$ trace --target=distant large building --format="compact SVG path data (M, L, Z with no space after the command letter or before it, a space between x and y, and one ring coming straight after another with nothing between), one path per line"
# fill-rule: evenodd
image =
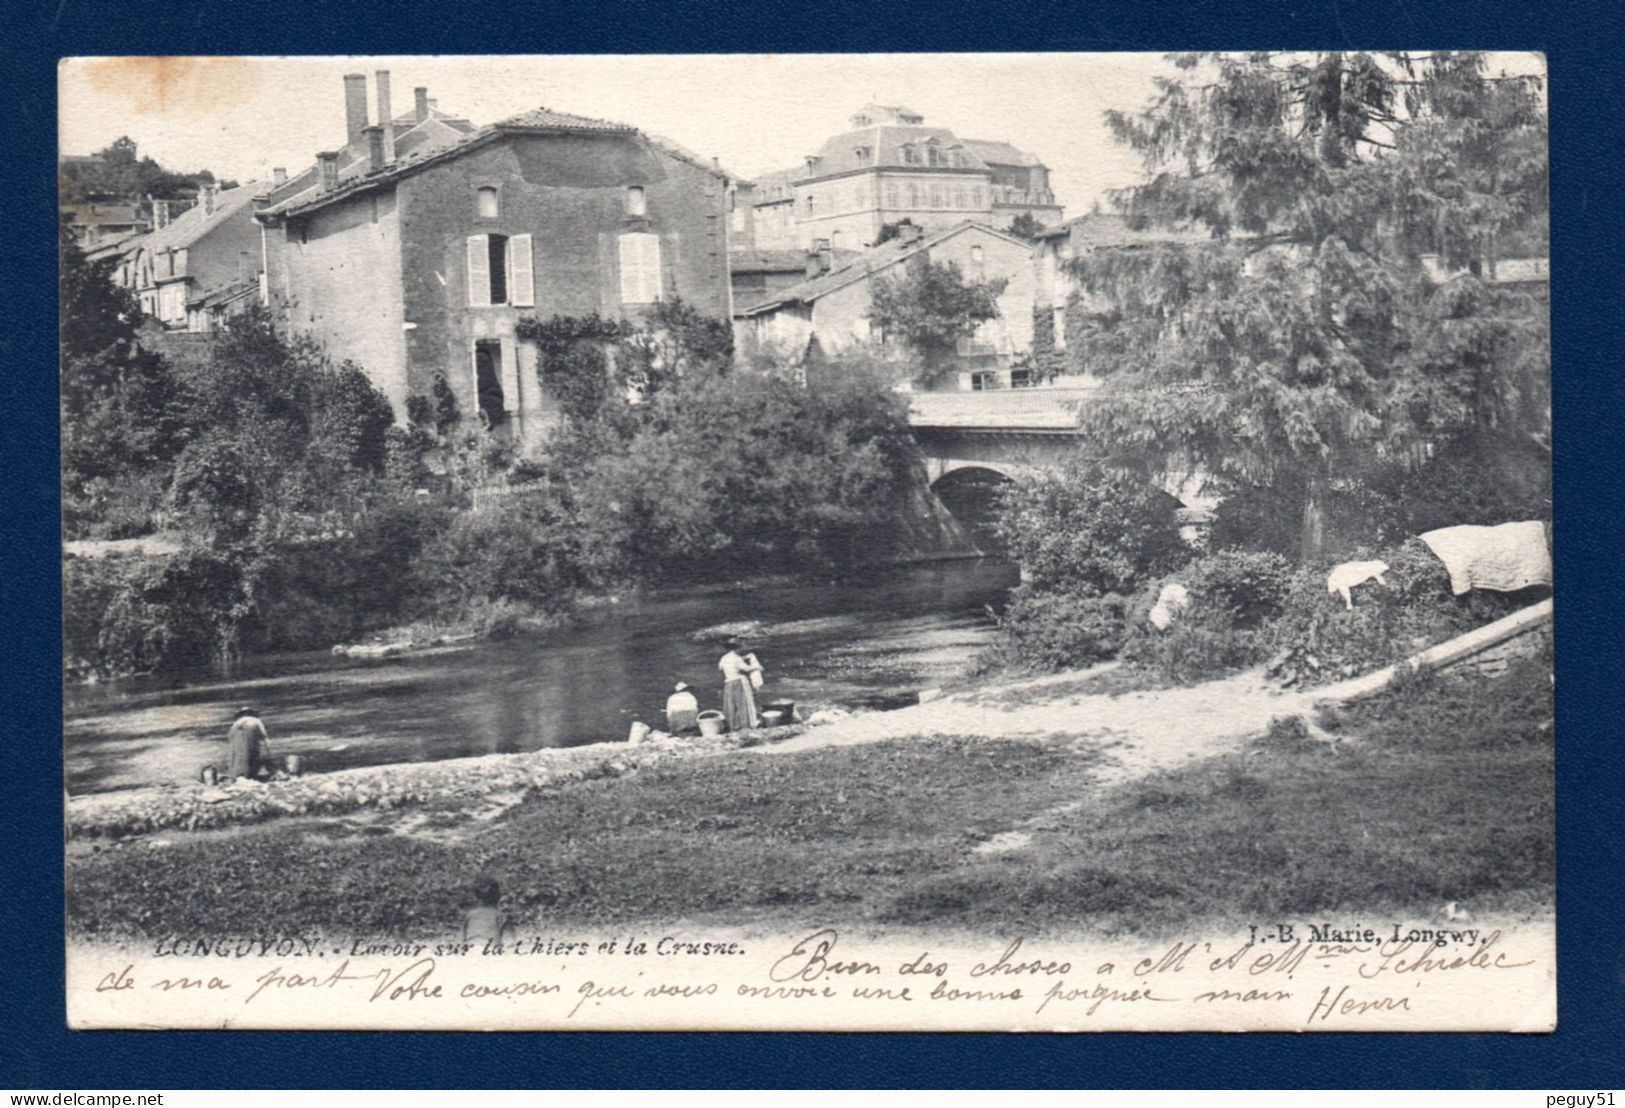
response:
M1048 226L1061 223L1064 213L1050 187L1048 168L1035 156L1002 141L961 139L945 127L927 126L922 116L903 107L871 104L850 118L851 129L829 139L800 166L765 175L739 189L735 199L733 247L740 251L808 249L821 244L837 250L862 249L874 244L883 225L907 220L929 232L971 221L1003 229L1023 213Z

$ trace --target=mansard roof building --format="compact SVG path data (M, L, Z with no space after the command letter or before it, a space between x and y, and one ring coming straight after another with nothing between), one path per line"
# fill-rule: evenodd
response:
M822 243L837 250L872 246L884 225L907 220L928 231L972 221L1004 229L1023 213L1048 226L1062 222L1063 212L1050 187L1048 167L1036 156L999 140L961 139L948 127L928 125L922 115L902 106L869 104L851 117L849 129L826 140L797 167L766 175L740 188L737 203L747 214L735 220L734 245L740 249L810 249Z

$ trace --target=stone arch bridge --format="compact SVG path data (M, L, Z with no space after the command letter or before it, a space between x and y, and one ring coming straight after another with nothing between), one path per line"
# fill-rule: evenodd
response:
M1076 416L1080 405L1088 403L1095 390L1085 388L1039 387L996 391L910 394L909 422L925 459L931 486L940 492L976 480L1001 482L1038 468L1059 466L1075 456L1083 443ZM1154 483L1180 502L1182 520L1195 525L1208 518L1217 500L1202 493L1203 478L1164 475Z

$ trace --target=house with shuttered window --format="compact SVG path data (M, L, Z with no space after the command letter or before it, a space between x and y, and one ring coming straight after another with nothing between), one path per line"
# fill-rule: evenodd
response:
M539 109L481 128L445 114L418 88L414 110L397 118L390 111L388 73L378 72L376 122L369 123L365 77L346 77L348 142L257 199L265 251L264 298L278 326L319 339L332 357L358 362L403 418L408 397L430 394L437 375L446 378L463 413L528 445L540 441L559 418L536 347L515 334L520 319L597 314L635 320L661 301L678 297L720 320L730 316L726 212L727 176L713 164L632 126Z

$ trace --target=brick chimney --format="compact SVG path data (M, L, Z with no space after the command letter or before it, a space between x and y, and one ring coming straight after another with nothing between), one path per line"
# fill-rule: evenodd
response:
M367 142L369 162L368 168L370 172L377 172L385 166L385 128L376 124L364 128L363 133Z
M346 115L346 144L355 144L361 140L363 130L367 125L367 111L366 80L364 74L349 74L343 77Z
M272 169L273 181L273 187L280 187L286 184L287 178L287 173L285 167L276 167Z
M338 164L339 152L335 151L317 153L321 191L330 191L336 188L338 184Z
M212 215L215 209L216 203L217 187L213 185L209 185L204 187L202 191L201 202L205 216Z
M376 71L375 76L378 122L382 129L382 155L384 163L392 163L395 159L395 151L393 117L391 107L390 71L381 69Z
M428 90L425 86L414 87L414 112L415 122L421 123L428 118L429 112Z
M153 221L154 230L160 229L168 225L170 221L170 201L166 199L156 199L152 201Z

